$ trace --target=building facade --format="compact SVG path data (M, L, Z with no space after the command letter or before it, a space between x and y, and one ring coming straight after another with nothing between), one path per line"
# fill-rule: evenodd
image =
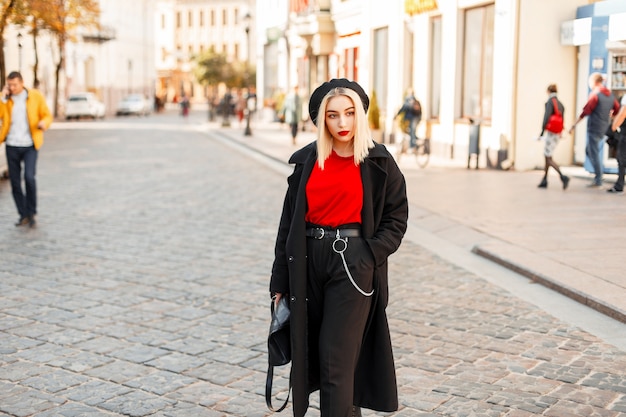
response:
M85 91L93 92L106 104L107 114L114 114L117 103L127 94L140 93L149 98L154 95L156 81L154 28L155 0L138 0L130 2L123 0L100 0L100 29L79 29L74 39L66 44L66 58L64 76L64 98L73 93Z
M254 2L247 0L158 0L155 16L156 66L158 77L156 85L156 94L168 101L176 101L178 97L184 95L197 102L206 101L206 90L196 82L193 73L193 60L195 56L211 49L219 53L224 53L229 61L252 61L255 56L253 37L255 31Z
M619 13L621 0L592 1L588 0L405 0L378 1L357 0L270 0L257 7L258 22L257 49L264 52L258 61L257 86L262 99L298 84L302 93L309 93L328 78L344 77L358 81L370 95L375 92L381 112L384 142L392 144L398 133L394 118L408 89L413 89L423 108L424 116L418 135L430 137L432 152L439 157L464 164L469 156L469 136L472 123L479 124L480 140L479 165L485 167L526 170L543 166L543 145L535 139L540 135L547 85L556 83L566 110L565 117L567 126L576 119L588 94L585 86L589 67L583 46L562 41L563 23L577 19L579 13ZM581 126L573 137L565 133L554 157L561 164L581 163L580 148L584 149L585 133Z

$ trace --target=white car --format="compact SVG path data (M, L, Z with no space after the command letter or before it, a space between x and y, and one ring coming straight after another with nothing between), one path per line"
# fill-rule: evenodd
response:
M106 109L105 104L99 101L93 93L86 92L84 93L77 93L69 96L66 103L65 116L67 120L74 118L86 117L90 117L94 119L99 118L105 118Z
M151 111L151 104L148 99L144 96L140 94L132 94L125 97L118 103L116 111L116 116L125 115L148 115Z

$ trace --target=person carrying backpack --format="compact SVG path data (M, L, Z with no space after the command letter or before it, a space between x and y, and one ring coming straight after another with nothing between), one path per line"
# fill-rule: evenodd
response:
M561 136L563 129L563 119L564 107L557 97L557 86L554 84L550 84L547 89L549 97L545 105L545 110L540 137L545 137L544 153L545 161L544 174L543 178L538 186L540 188L547 188L548 184L547 177L549 167L553 167L557 172L561 179L564 191L568 186L570 178L562 174L560 168L552 158L555 149Z

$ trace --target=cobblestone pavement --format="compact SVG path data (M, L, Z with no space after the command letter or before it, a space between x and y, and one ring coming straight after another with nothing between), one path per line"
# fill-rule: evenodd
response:
M49 131L38 165L39 205L38 228L31 230L12 226L17 218L7 181L0 184L0 416L248 416L268 416L263 397L266 366L265 339L269 322L268 274L271 266L273 243L286 182L285 175L198 130L194 122L154 115L150 119L62 124ZM408 239L391 259L389 316L400 388L400 410L388 416L478 416L499 417L556 416L626 417L626 353L591 334L558 319L475 274L452 264ZM285 388L284 368L276 384ZM308 415L319 415L314 406ZM380 415L366 410L363 415Z

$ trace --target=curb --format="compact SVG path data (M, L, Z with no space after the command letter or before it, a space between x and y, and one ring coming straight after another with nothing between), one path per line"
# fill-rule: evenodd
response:
M568 286L562 284L541 273L533 271L525 267L503 258L488 250L483 249L478 246L473 246L471 252L500 265L530 279L535 282L564 295L603 314L621 322L626 324L626 313L618 308L588 295Z

